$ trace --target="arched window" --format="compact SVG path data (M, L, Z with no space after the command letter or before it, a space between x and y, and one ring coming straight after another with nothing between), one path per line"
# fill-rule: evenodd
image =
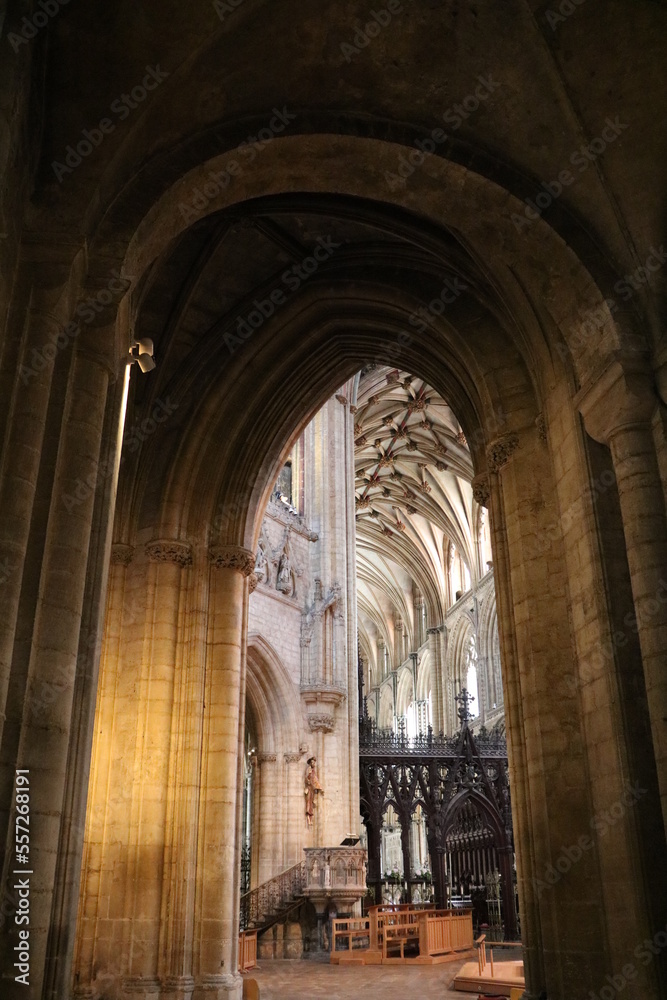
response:
M293 491L292 468L292 461L288 460L283 467L276 484L274 495L277 499L282 499L293 506Z

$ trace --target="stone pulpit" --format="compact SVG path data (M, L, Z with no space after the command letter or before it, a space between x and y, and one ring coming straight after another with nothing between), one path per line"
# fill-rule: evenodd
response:
M330 938L323 926L323 921L338 916L351 915L354 906L366 893L366 871L367 853L364 848L358 847L341 846L337 847L304 848L306 871L304 895L314 905L318 919L318 934L320 946L325 950L329 949Z

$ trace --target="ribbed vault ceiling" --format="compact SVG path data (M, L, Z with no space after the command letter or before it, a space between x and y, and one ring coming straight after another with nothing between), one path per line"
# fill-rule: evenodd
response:
M400 617L407 632L409 649L414 649L416 636L412 592L417 589L424 597L430 626L441 622L448 601L446 560L450 542L458 549L474 581L477 577L476 528L479 512L472 496L473 467L468 446L460 424L446 401L420 378L400 369L371 365L360 373L357 380L355 426L355 488L359 622L363 645L370 653L378 637L382 637L391 651L395 641L395 620Z

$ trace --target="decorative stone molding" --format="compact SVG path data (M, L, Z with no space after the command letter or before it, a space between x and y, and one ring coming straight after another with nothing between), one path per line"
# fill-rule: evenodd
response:
M254 571L249 576L249 593L252 594L255 590L259 582L259 577Z
M184 567L192 564L192 549L189 543L181 542L174 540L163 540L159 539L146 543L145 550L148 557L152 562L170 562Z
M477 504L488 509L491 493L490 482L489 477L485 472L472 479L473 497Z
M111 549L111 563L127 567L132 560L134 553L134 547L123 543L113 543Z
M297 763L301 761L303 755L303 751L296 751L294 752L288 752L284 753L283 757L285 762L289 764L293 763Z
M194 991L195 981L193 976L170 976L165 978L162 983L162 1000L190 1000Z
M308 720L309 728L311 732L319 731L327 733L332 732L335 727L334 714L322 713L309 715Z
M427 635L435 635L440 633L444 633L446 630L446 624L440 624L440 625L429 628L428 627L426 631Z
M350 413L355 414L357 413L358 407L354 404L350 404Z
M519 439L517 433L511 432L497 439L488 446L487 451L487 460L490 473L495 473L505 466L514 452L517 448L519 444Z
M196 988L197 993L201 992L215 994L220 998L230 994L241 995L237 992L242 988L242 977L238 974L229 973L227 974L210 974L204 975L197 981Z
M152 995L159 996L161 988L161 984L159 979L155 977L147 977L136 976L132 977L127 977L122 980L122 992L126 995Z
M270 499L266 513L273 518L310 541L317 541L319 537L317 533L312 531L300 515L281 502L276 502Z
M301 684L301 693L307 704L314 704L319 701L336 706L342 703L347 698L347 692L343 688L327 684L312 683L312 684Z
M547 437L546 422L543 413L539 413L535 420L535 426L537 430L539 438L543 443L547 443Z
M256 755L256 758L259 765L266 763L273 763L277 761L277 754L274 752L261 752Z
M255 564L255 555L250 551L241 546L229 545L215 545L210 547L209 552L209 559L212 565L218 568L229 568L239 570L244 576L248 576L254 572Z

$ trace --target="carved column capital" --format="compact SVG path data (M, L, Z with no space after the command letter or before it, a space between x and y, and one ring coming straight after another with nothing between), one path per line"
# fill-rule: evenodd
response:
M192 548L189 543L173 540L168 540L159 539L148 542L144 548L148 557L152 562L167 562L174 563L183 567L188 566L192 564Z
M289 752L284 753L284 759L287 764L300 762L303 756L303 752L299 751Z
M325 733L332 732L335 727L335 720L333 714L325 713L318 713L316 714L309 715L308 722L310 731L320 731Z
M210 547L209 552L209 559L212 565L218 568L229 568L238 570L245 576L250 576L254 571L255 561L255 554L249 550L241 546L231 545L215 545Z
M490 480L488 474L484 473L473 478L472 483L473 497L477 504L488 509L491 493Z
M274 752L260 752L256 755L257 763L260 765L267 763L275 763L277 760L277 754Z
M132 560L134 552L134 547L123 543L113 543L111 549L111 563L121 565L127 567Z
M494 440L487 448L487 463L490 472L495 473L505 466L514 452L517 448L519 444L519 440L518 435L514 432L510 432Z
M630 427L648 423L652 417L658 402L652 377L646 365L638 358L623 358L618 355L611 358L591 383L580 390L574 398L575 405L582 415L587 433L597 442L608 445L616 433Z
M252 594L258 586L259 578L255 572L251 572L249 575L249 593Z

